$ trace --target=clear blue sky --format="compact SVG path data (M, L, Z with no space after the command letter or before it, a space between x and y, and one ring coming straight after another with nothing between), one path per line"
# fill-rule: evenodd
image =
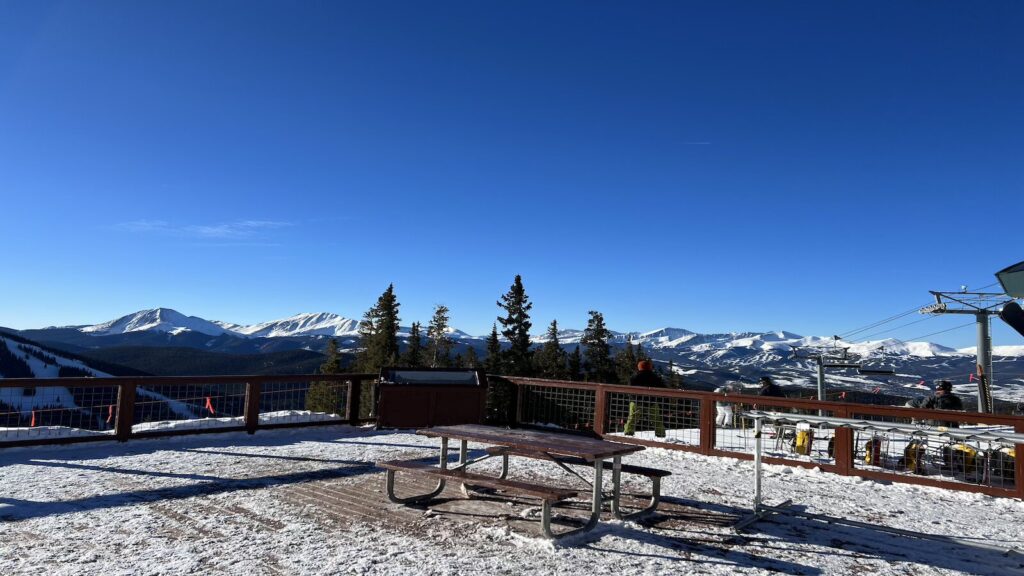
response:
M20 328L102 321L143 308L164 306L207 318L249 323L313 310L359 317L391 281L402 304L402 322L427 321L436 302L450 306L454 325L475 334L488 331L497 313L495 301L519 272L524 278L538 332L554 317L567 327L583 327L589 309L601 310L614 330L639 330L671 325L705 332L784 329L804 334L836 334L930 301L927 290L989 285L995 271L1024 258L1020 219L1024 175L1024 4L1020 2L335 2L0 2L0 239L6 256L0 286L0 324ZM909 338L964 323L948 316L885 335ZM959 347L974 343L971 328L929 338ZM1022 344L1020 336L999 327L996 344Z

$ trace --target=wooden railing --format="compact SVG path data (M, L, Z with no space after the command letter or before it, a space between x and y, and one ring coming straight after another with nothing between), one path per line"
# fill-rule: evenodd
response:
M557 426L571 430L591 433L617 441L715 456L752 459L752 446L719 446L720 438L753 437L737 430L747 423L739 415L743 410L756 407L767 410L808 413L878 421L881 430L887 422L933 427L955 423L965 429L976 426L999 427L1019 433L1024 432L1024 417L916 409L900 407L734 394L725 395L708 392L547 380L531 378L506 377L517 389L515 420L520 425ZM877 455L864 446L874 437L856 439L854 431L840 428L825 438L831 445L827 457L816 458L795 454L786 454L765 458L765 463L812 468L843 475L977 492L998 496L1024 498L1024 458L1010 457L1009 452L993 455L978 449L974 465L953 459L950 473L935 473L935 477L905 471L904 450L880 448ZM733 409L733 427L725 428L716 423L716 403L725 403ZM622 419L627 416L631 403L641 422L632 436L627 435ZM885 433L884 439L895 447L905 447L914 438L910 435L894 434ZM666 438L659 438L652 420L660 419ZM1017 455L1023 455L1024 444L1011 445ZM997 457L1000 467L993 468L992 459ZM931 453L934 457L938 448L933 447Z
M0 379L0 446L31 445L113 439L125 441L133 438L215 432L242 431L253 433L259 429L344 423L355 424L371 421L373 374L351 374L78 378L24 379ZM310 410L310 391L320 386L319 395L338 406L338 412ZM278 415L276 419L261 422L261 415Z
M332 375L285 375L28 379L0 379L0 447L135 438L198 433L241 431L253 433L260 429L331 424L357 424L372 422L373 383L377 374L353 373ZM751 408L877 420L883 430L885 422L931 426L956 422L962 427L988 426L1024 433L1024 417L914 409L900 407L680 390L639 388L617 385L491 376L491 392L498 392L489 401L489 421L516 426L550 426L607 437L616 441L724 457L752 459L751 432L742 428L748 424L739 414ZM912 435L888 434L881 449L875 438L861 438L850 429L839 429L818 440L816 454L795 454L784 447L764 459L765 463L812 468L843 475L985 493L996 496L1024 498L1024 457L1024 444L1009 445L1016 452L1007 458L979 444L974 464L953 461L953 470L924 475L908 471L901 448L913 440ZM727 427L716 424L716 403L732 406L733 416ZM315 398L326 398L337 409L311 410ZM779 429L775 439L777 447L789 438ZM931 447L934 460L940 448ZM828 450L819 447L827 439Z

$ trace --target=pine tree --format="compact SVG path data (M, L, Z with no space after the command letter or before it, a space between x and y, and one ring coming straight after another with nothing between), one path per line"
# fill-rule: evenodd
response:
M569 379L575 381L579 381L583 379L582 368L582 357L580 347L578 344L571 355L569 355L568 364Z
M683 387L682 377L675 369L674 362L670 359L668 366L668 383L670 388L679 389Z
M473 369L477 369L481 367L480 361L474 348L471 345L467 350L465 357L463 359L462 366L466 368Z
M639 359L630 341L627 340L626 345L615 357L615 364L618 380L621 384L628 385L632 376L636 371Z
M501 350L496 323L492 327L492 332L488 338L486 346L487 354L484 365L485 369L488 374L497 375L503 373L503 366Z
M561 347L558 337L558 331L557 320L553 320L549 326L546 336L546 341L539 351L535 352L535 356L537 367L537 373L542 377L556 379L564 379L568 377L566 363L567 356L565 352Z
M393 285L389 284L388 288L378 299L377 303L366 312L359 327L359 332L363 348L357 359L357 365L362 372L377 372L383 366L396 364L399 356L399 351L397 335L399 327L398 309L400 305L394 293Z
M502 335L510 342L510 348L506 351L507 367L508 374L516 376L531 376L532 370L529 330L533 327L528 312L533 308L524 289L520 275L516 275L513 284L507 293L503 295L497 305L505 311L505 317L499 317L497 321L503 325Z
M615 365L610 357L610 350L608 340L612 333L605 327L603 315L599 312L591 310L587 326L581 339L581 343L584 347L583 355L584 359L583 367L586 372L586 380L593 382L610 383L615 381L616 375Z
M403 358L403 362L406 366L416 368L423 366L423 346L421 332L421 326L419 322L414 322L411 326L408 346L405 354Z
M431 363L431 367L448 367L452 365L451 352L453 341L448 335L449 309L443 305L437 305L432 319L428 327L428 342L427 355Z
M310 384L305 401L306 409L312 412L320 412L328 414L344 414L344 396L337 382L325 381L318 381ZM325 352L326 358L319 368L319 374L341 374L340 356L336 340L332 337L329 341Z

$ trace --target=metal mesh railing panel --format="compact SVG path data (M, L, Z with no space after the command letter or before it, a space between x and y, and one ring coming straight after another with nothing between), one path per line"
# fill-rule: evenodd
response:
M651 440L686 445L700 445L700 418L701 402L695 399L662 397L654 395L630 394L611 392L608 398L608 418L605 430L610 434L618 434Z
M878 422L879 429L854 431L854 465L855 469L890 474L898 481L897 477L914 476L949 482L977 485L1011 490L1016 488L1016 450L1013 444L999 441L972 439L956 440L930 436L924 433L948 430L984 433L1012 432L1012 428L1007 426L961 424L942 419L939 411L933 419L922 419L864 414L854 414L853 418ZM919 433L906 430L886 429L885 423L899 424L904 428L919 428Z
M520 411L522 424L553 426L570 430L593 430L596 404L596 395L594 390L526 385L522 393Z
M801 424L765 424L762 433L762 448L764 456L820 464L833 464L835 448L834 431ZM770 400L754 403L732 402L716 402L716 435L715 448L722 451L753 454L755 449L754 421L740 415L753 409L790 414L805 414L825 416L834 416L833 411L785 407L771 404Z
M241 426L245 408L246 388L245 383L189 383L185 384L153 384L141 385L136 388L133 433L143 433L157 431Z
M41 439L112 434L117 413L118 386L73 387L46 386L42 387L16 387L0 388L0 442L8 442Z
M262 384L259 409L259 424L289 424L318 421L341 420L345 417L348 391L351 383L347 381L304 381L300 382L275 382Z

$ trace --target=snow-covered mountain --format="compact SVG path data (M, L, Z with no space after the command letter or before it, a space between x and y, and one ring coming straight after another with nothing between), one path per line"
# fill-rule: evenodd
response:
M215 323L198 317L184 315L172 309L164 308L157 308L137 312L104 323L77 328L82 332L98 336L122 334L133 332L155 331L174 334L186 331L197 332L214 336L225 334L230 331Z
M51 350L44 349L36 344L18 340L0 332L0 378L54 378L72 376L106 377L111 375L94 368L79 359L71 358ZM6 395L4 391L14 389L0 389L0 401L5 401Z
M886 377L860 375L854 370L832 370L827 376L832 384L902 393L905 387L916 394L935 378L949 378L966 391L973 386L967 376L974 371L974 348L958 350L929 342L908 342L892 339L857 342L834 342L832 338L801 335L785 331L703 334L680 328L666 327L644 332L613 332L609 342L614 353L628 344L641 347L662 366L670 362L690 380L714 383L742 377L754 379L761 373L772 373L784 384L813 387L816 368L811 360L799 358L795 351L805 347L829 347L837 345L866 367L893 370L896 374ZM188 316L167 308L140 311L99 325L38 330L26 335L41 342L63 342L82 349L121 346L184 346L231 353L255 353L298 349L323 350L330 338L338 338L342 352L354 353L359 350L358 321L333 313L306 313L249 326ZM994 349L996 397L1024 397L1024 346L998 346ZM480 357L485 354L486 336L474 336L452 327L448 332L458 353L474 347ZM569 350L579 344L584 331L570 328L559 331L559 343ZM398 334L403 346L408 342L409 327L401 327ZM546 342L544 334L532 337L536 346Z
M322 336L352 336L357 335L359 322L333 313L303 313L283 319L265 322L248 326L220 323L224 327L231 326L231 331L237 334L250 337L288 337L317 335Z

